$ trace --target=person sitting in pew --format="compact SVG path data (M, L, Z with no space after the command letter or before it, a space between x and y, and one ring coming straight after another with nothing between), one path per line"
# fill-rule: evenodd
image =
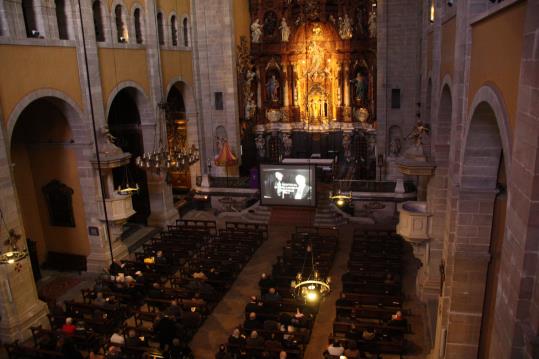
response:
M199 270L193 273L192 276L193 278L200 281L204 281L208 280L208 278L206 274L204 273L202 265Z
M204 306L206 303L204 299L202 298L200 293L198 292L197 291L191 299L192 303L200 307Z
M97 293L96 291L96 296L94 300L93 298L93 303L97 305L102 305L106 302L102 291L98 291Z
M172 344L169 349L165 351L163 357L169 359L190 359L194 358L191 348L186 344L181 342L179 338L175 338L172 340Z
M277 302L281 300L281 296L280 295L274 287L271 287L266 294L265 293L262 299L266 302Z
M178 305L178 301L174 299L173 301L172 299L170 306L169 306L165 309L163 313L168 316L180 318L182 315L182 310L180 306Z
M63 334L67 336L71 336L75 333L76 329L75 325L73 325L73 320L71 317L67 317L65 320L65 324L63 325L61 330Z
M82 354L78 351L73 341L69 338L65 338L63 341L63 344L61 348L61 351L66 359L68 358L71 359L83 359L83 358Z
M162 316L158 315L155 317L154 328L154 332L157 336L158 340L160 344L160 349L163 350L166 346L171 344L173 339L176 337L176 327L174 322L167 316Z
M281 351L279 354L279 359L287 359L287 355L288 356L286 351Z
M142 337L137 336L136 329L132 328L128 330L128 335L125 341L125 345L127 346L136 347L147 346L147 342L141 339Z
M407 321L403 319L402 313L400 310L391 316L391 320L389 321L388 325L393 326L399 326L404 327L407 325Z
M357 346L357 342L352 340L353 341L349 341L347 347L344 352L344 356L348 359L356 359L360 358L360 352Z
M271 275L267 275L266 273L262 273L258 284L261 291L262 296L263 295L267 293L268 289L275 286L275 282L271 277Z
M158 250L155 257L155 264L161 265L163 266L168 264L168 262L167 258L163 255L163 251L162 250Z
M233 346L243 346L243 345L245 342L245 336L241 334L240 330L239 328L235 328L230 336L228 340L228 343Z
M215 359L233 359L233 357L231 353L227 352L226 347L225 345L220 345L219 349L215 356Z
M256 296L251 296L249 301L245 308L245 311L249 313L254 312L258 312L261 306L262 307L263 306L263 302L259 302Z
M362 335L362 339L366 341L374 341L376 338L376 331L372 328L367 328L363 330Z
M332 356L338 356L336 357L343 355L344 351L344 347L342 346L338 340L333 340L333 342L328 346L326 351L327 353L328 354Z
M248 346L255 347L260 347L264 345L264 338L261 336L259 336L257 331L255 330L253 330L250 335L248 339L247 337L246 343Z
M119 330L115 330L111 337L110 338L110 343L120 345L124 345L125 343L125 339L123 335L121 334Z
M117 276L118 274L124 270L125 264L126 263L122 263L120 260L114 259L116 260L113 260L109 267L109 274L112 276Z
M260 329L264 326L263 325L257 318L256 312L250 312L249 315L248 319L245 320L244 324L244 328L247 330L255 330Z
M272 333L270 337L264 343L265 348L271 351L276 351L282 349L282 345L280 341L278 340L277 339L275 333Z
M182 318L182 323L185 328L190 329L195 329L199 327L202 321L202 318L196 307L191 307L189 311L184 312Z

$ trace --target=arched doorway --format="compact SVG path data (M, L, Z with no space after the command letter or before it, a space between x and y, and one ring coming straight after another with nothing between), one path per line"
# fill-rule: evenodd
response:
M127 221L134 223L145 225L151 212L146 172L136 166L135 159L143 154L144 149L139 108L137 104L137 96L141 96L136 88L128 87L118 92L115 96L110 107L107 120L110 133L116 138L115 143L125 152L129 152L132 156L128 168L129 174L134 181L139 185L140 191L132 196L133 208L136 213ZM115 188L125 182L125 169L121 168L114 171L114 182Z
M170 89L167 96L167 102L168 106L166 123L167 129L167 137L169 148L174 145L182 142L187 144L187 120L184 100L182 92L183 88L182 84L178 82L173 85ZM170 171L168 180L174 190L189 190L191 187L191 175L189 165L184 168L176 171Z
M90 247L86 230L86 222L77 161L77 149L70 126L69 121L75 121L76 112L65 101L51 97L43 97L32 102L22 110L14 125L11 141L11 161L14 165L14 177L26 236L36 242L38 260L40 264L51 258L50 264L57 265L51 257L60 258L76 256L81 266L79 270L84 268L83 264L90 251Z
M491 357L489 353L493 328L496 300L496 295L501 257L501 252L505 229L507 202L506 175L501 139L495 114L491 106L487 102L482 102L477 107L472 117L464 159L463 181L477 184L485 190L497 191L491 213L492 219L489 247L490 260L487 268L484 294L478 358L487 359ZM481 173L480 179L472 175L472 173Z

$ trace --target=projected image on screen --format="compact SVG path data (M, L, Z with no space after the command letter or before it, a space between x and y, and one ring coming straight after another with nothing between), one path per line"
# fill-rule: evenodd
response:
M260 169L261 191L261 203L264 205L282 205L305 206L315 206L315 202L316 192L314 186L315 185L314 172L311 167L298 165L261 165Z

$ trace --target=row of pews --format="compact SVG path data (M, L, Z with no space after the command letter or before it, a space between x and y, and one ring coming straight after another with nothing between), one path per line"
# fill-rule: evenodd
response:
M178 220L175 225L171 225L148 243L144 243L142 252L136 254L135 260L124 260L111 266L110 271L98 278L94 287L82 290L82 299L66 301L62 307L54 308L49 315L50 329L39 327L32 328L32 345L15 342L6 346L9 358L47 358L64 357L57 343L67 337L85 356L92 352L104 354L114 352L116 358L164 358L174 338L180 339L181 343L188 343L207 317L226 293L258 247L267 239L267 226L262 224L227 222L224 229L218 230L215 221L187 220ZM74 334L67 336L62 327L69 316L77 327ZM110 342L114 333L124 338L123 343Z
M346 347L355 347L361 352L375 354L390 354L403 355L406 347L405 334L410 331L406 317L409 313L402 309L403 300L401 271L403 244L402 238L393 232L377 231L365 231L355 229L353 241L348 264L348 272L342 275L343 290L340 297L336 303L336 318L333 325L333 332L330 338L331 343L336 340Z
M311 303L295 298L291 289L291 284L296 278L296 273L302 273L303 278L307 278L313 271L313 263L323 279L327 277L332 267L338 244L338 230L310 227L298 227L284 246L282 255L278 257L271 274L261 278L259 282L260 296L252 298L245 308L245 321L237 327L236 335L231 335L228 342L221 347L235 358L281 358L284 351L288 359L303 358L305 349L310 340L312 328L318 311L319 303ZM306 255L307 248L313 252L315 262L311 262L310 254ZM253 330L257 335L260 339L253 338Z

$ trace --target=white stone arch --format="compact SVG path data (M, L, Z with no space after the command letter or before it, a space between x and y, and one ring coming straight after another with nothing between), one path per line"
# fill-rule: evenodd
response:
M170 80L165 89L165 98L167 97L172 87L175 86L179 89L184 101L186 118L188 120L187 125L187 141L189 144L193 144L200 149L201 145L199 141L198 122L198 113L194 93L194 88L179 76L177 76ZM202 166L202 161L199 161L190 167L191 169L191 183L196 183L196 176L200 174L202 169L198 166Z
M172 47L179 47L180 45L180 39L179 20L178 16L174 10L168 14L167 19L168 26L166 27L170 41L168 45ZM173 17L175 18L176 34L176 42L177 40L176 46L173 45L174 41L172 32L173 26Z
M133 81L123 81L118 84L109 94L106 106L105 117L105 122L107 122L109 116L109 112L112 104L117 94L121 91L125 89L131 88L135 90L135 94L134 99L139 111L140 118L142 123L149 123L154 121L148 121L149 118L153 118L151 117L152 111L148 97L145 92L141 85Z
M472 120L477 111L482 104L487 104L492 111L495 117L501 143L501 148L503 152L505 169L507 179L507 183L510 183L511 171L511 162L512 138L507 109L504 99L499 90L492 83L485 83L476 93L470 105L466 121L463 145L463 149L460 155L460 161L461 165L459 179L461 184L464 168L464 161L466 153L466 148L470 134L470 129Z
M23 111L33 102L40 99L48 99L61 110L65 116L72 133L75 142L85 142L89 137L88 129L83 121L84 115L78 104L68 95L58 90L52 89L41 89L34 91L22 98L15 106L9 115L7 125L6 144L8 152L10 152L12 135L18 120Z
M124 34L122 35L127 38L125 43L131 42L129 30L130 30L130 19L128 15L128 10L125 4L122 0L114 0L111 5L110 12L110 25L112 37L111 40L112 43L119 43L118 38L118 32L116 22L116 7L121 5L121 19L123 23Z
M136 32L135 11L138 9L140 12L140 29L141 33L142 41L139 45L142 45L146 43L146 26L145 9L143 5L138 2L134 2L131 7L130 14L130 26L129 30L130 36L130 42L135 43L133 44L138 44L136 38Z

